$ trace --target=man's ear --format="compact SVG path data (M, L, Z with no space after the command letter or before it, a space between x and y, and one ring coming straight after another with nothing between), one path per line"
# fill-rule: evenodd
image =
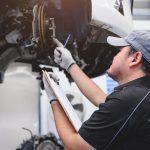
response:
M142 53L140 52L135 52L131 55L130 59L130 63L129 66L131 67L141 64L142 60Z

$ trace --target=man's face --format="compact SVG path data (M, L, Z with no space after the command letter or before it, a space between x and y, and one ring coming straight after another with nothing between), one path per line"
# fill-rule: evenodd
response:
M128 61L130 49L130 47L128 46L120 48L119 49L119 53L117 53L117 54L114 58L112 63L110 67L107 71L108 75L115 80L118 81L122 75L123 74L128 70Z

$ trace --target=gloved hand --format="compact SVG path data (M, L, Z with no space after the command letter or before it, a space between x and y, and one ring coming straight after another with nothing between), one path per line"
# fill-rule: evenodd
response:
M53 102L51 101L57 100L57 99L52 89L48 83L44 75L43 76L43 81L45 90L49 99L50 104ZM60 81L59 80L59 78L53 73L51 73L49 74L52 79L56 82Z
M75 62L70 52L65 48L61 47L57 47L54 52L54 61L63 68L67 70L68 71L71 65L75 63Z
M54 42L58 45L56 46L60 46L58 47L54 50L54 61L63 68L67 70L68 71L71 65L75 63L75 61L72 56L70 52L70 51L63 47L62 43L60 42L56 39L54 39Z

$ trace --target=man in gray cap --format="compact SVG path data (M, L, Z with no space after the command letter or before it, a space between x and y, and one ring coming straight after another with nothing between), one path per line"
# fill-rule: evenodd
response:
M131 34L124 38L108 37L107 41L111 45L117 47L119 50L118 54L114 57L112 64L107 71L108 75L118 82L119 84L110 95L106 95L92 80L87 77L77 65L72 57L70 52L66 48L62 47L57 47L54 52L55 62L63 68L67 70L70 74L81 91L93 104L99 108L98 110L94 112L90 118L85 122L83 124L77 134L71 124L68 120L62 108L57 100L53 100L51 104L54 114L57 129L60 136L63 142L65 147L70 150L86 150L96 148L94 149L103 150L149 150L150 148L150 75L150 31L133 31ZM50 89L46 89L47 93L51 93ZM50 100L52 99L49 95Z

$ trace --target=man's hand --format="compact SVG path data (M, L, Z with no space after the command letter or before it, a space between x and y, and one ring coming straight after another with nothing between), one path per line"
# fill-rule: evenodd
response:
M70 52L65 48L61 47L57 47L54 52L54 61L63 68L67 70L68 71L71 65L75 63L75 62Z
M48 83L45 77L44 76L43 74L43 81L45 90L49 99L50 104L53 100L57 100L57 99L52 89ZM51 73L49 74L52 79L56 82L60 81L59 80L59 78L53 73Z
M70 51L65 48L64 48L63 44L56 39L53 39L54 43L58 46L55 50L54 53L54 61L60 66L68 71L69 67L73 64L75 63L75 62L70 52Z

